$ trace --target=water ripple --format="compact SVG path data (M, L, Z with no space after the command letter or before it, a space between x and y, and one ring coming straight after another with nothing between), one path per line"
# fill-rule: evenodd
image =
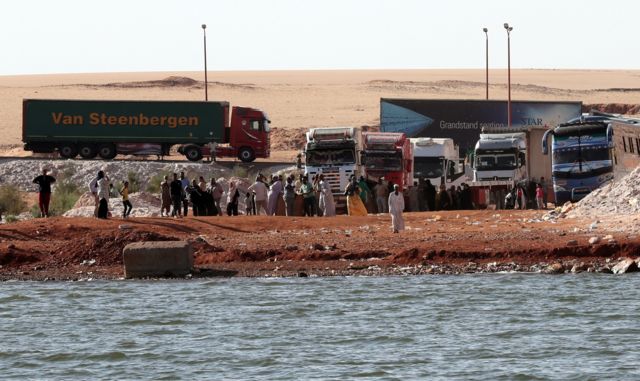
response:
M640 351L636 343L639 332L635 302L640 295L640 276L551 276L519 274L475 274L466 276L365 278L361 277L290 279L241 279L178 281L173 280L72 283L5 282L0 293L0 331L3 335L0 350L0 369L4 379L187 379L252 379L305 380L320 379L541 380L640 379L640 372L636 366Z

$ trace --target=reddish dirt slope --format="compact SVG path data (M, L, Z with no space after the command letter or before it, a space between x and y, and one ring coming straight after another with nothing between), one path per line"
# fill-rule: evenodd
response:
M122 276L122 249L126 244L139 241L188 240L194 244L196 267L202 269L232 270L243 276L297 275L302 272L309 275L370 274L373 267L375 274L393 274L399 268L410 266L418 267L449 266L452 272L459 272L471 262L480 266L495 262L529 266L541 263L581 261L588 263L605 263L607 258L639 255L640 240L623 234L614 234L615 241L589 245L588 240L594 235L603 236L606 231L584 232L591 221L561 220L556 223L534 221L543 213L532 211L453 211L429 213L409 213L405 215L408 229L398 234L391 234L389 216L318 218L253 216L249 217L189 217L184 219L150 218L98 220L90 218L56 218L34 220L0 226L0 279L46 279L117 278Z

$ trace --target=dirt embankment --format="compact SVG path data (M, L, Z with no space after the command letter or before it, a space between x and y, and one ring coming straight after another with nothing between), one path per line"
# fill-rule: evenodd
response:
M587 113L593 110L601 112L617 114L630 115L636 115L640 114L640 104L609 103L597 103L595 104L583 104L582 109L583 112Z
M407 229L400 234L391 234L389 216L317 218L252 216L248 217L191 217L183 219L153 218L132 218L126 221L115 219L101 221L91 218L58 218L33 220L0 226L0 279L55 279L118 278L123 276L122 250L128 243L142 241L187 240L193 243L195 251L195 265L199 269L232 270L243 276L350 275L376 275L516 271L539 271L558 261L566 271L577 266L577 270L608 271L620 256L640 256L639 221L629 217L624 225L627 230L618 232L601 222L595 231L591 220L572 219L541 221L541 211L454 211L431 213L406 213ZM599 238L597 243L588 243L594 237Z

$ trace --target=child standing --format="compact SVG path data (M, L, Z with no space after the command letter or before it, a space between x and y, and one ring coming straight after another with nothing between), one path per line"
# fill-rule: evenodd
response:
M543 201L544 194L542 186L538 183L536 187L536 196L537 208L540 209L546 209L546 205L544 205L544 199Z
M251 212L253 212L253 206L252 208L253 202L253 198L251 192L247 192L245 198L245 214L248 215L256 214Z
M122 197L123 205L124 209L123 210L123 218L128 218L130 213L132 209L132 205L130 201L129 200L129 182L125 180L123 187L119 192Z

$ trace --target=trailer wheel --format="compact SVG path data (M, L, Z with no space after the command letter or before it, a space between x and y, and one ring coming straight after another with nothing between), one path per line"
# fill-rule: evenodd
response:
M184 154L189 161L198 161L202 159L202 153L199 147L197 146L192 145L185 147L183 150Z
M75 144L71 143L65 143L58 147L58 151L59 151L61 157L69 159L76 157L78 153L78 150Z
M82 158L87 159L92 159L96 157L97 153L97 151L93 145L89 144L86 144L79 147L79 154Z
M249 147L243 147L239 149L238 153L238 157L241 161L246 163L254 161L255 159L254 151Z
M108 144L103 144L99 146L98 151L98 155L102 158L108 160L113 159L117 155L117 151L115 145L110 143Z

